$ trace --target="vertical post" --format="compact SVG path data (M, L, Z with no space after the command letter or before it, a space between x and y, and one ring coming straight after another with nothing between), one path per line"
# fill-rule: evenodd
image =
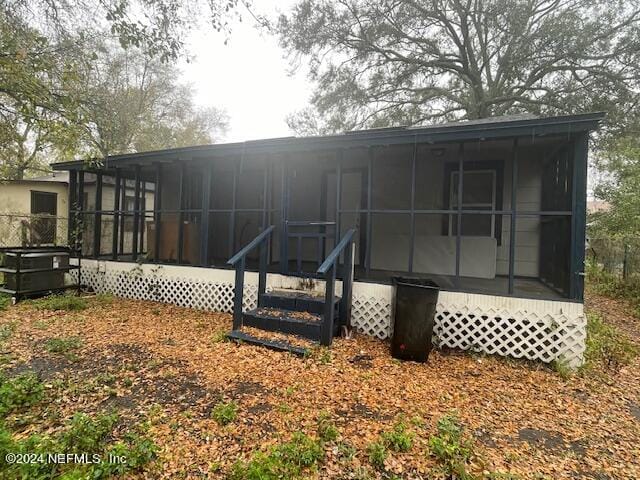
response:
M457 219L456 251L455 268L455 282L456 288L460 288L460 277L461 255L462 220L463 190L464 162L464 144L462 141L459 148L458 169L458 174Z
M132 246L132 257L135 262L138 256L138 238L139 220L140 198L140 165L136 165L135 170L134 203L133 224L133 230L132 237L133 235Z
M118 250L119 218L121 214L120 209L121 181L121 171L118 167L115 172L114 187L114 206L113 215L112 222L113 220L112 237L112 250L111 257L113 261L117 260L118 256Z
M185 171L185 166L184 162L181 162L179 168L179 187L178 206L179 204L178 220L177 251L176 264L182 264L183 260L184 217L184 209Z
M96 181L94 217L94 225L93 248L93 257L97 259L100 255L101 249L101 224L102 216L101 212L102 208L102 198L103 176L102 172L96 172Z
M515 262L516 226L517 196L518 162L518 138L515 138L513 143L512 156L511 196L510 234L509 259L508 295L512 295L514 292Z
M325 292L324 316L321 328L321 336L320 343L325 346L331 345L333 335L334 313L334 287L336 272L336 263L334 262L331 268L325 276L326 287Z
M335 247L338 243L341 235L341 225L340 221L341 203L342 177L342 166L344 155L344 149L339 149L337 156L336 181L336 206L335 221L334 244Z
M569 263L570 273L570 298L583 301L584 291L584 267L586 228L586 189L588 146L588 132L581 132L574 141L573 162L572 195L572 207L571 258Z
M200 242L200 266L208 266L209 235L209 217L211 185L213 165L213 162L209 162L204 167L202 199Z
M627 280L629 272L629 243L628 245L627 240L625 237L624 242L624 248L623 269L623 280Z
M345 325L349 330L351 327L351 314L352 298L353 276L353 263L355 244L351 239L344 253L343 278L343 284L342 297L340 303L340 307L339 318L341 325Z
M146 254L144 247L144 240L146 221L146 212L147 208L146 201L146 182L143 177L141 180L141 189L140 208L141 214L139 218L139 225L140 231L139 247L138 251L142 254Z
M125 254L124 245L124 241L126 218L126 197L127 183L126 178L122 178L121 201L121 208L122 212L120 216L120 225L119 242L119 246L120 254Z
M78 210L75 223L76 223L76 230L75 234L76 240L76 247L79 251L80 256L82 253L83 244L84 222L84 207L85 209L84 200L84 171L78 171L78 193L77 208Z
M245 266L245 257L242 257L236 265L235 277L234 296L233 319L233 330L239 330L242 326L242 316L243 290Z
M415 244L415 201L416 179L416 170L417 148L417 137L414 137L413 153L411 167L411 182L410 205L410 242L408 271L411 273L413 270L413 264Z
M366 275L369 275L371 266L372 236L372 182L373 166L374 152L373 147L369 147L368 169L367 186L367 215L365 255L365 265Z
M228 255L231 257L235 251L235 223L236 219L237 193L237 187L239 172L240 163L235 163L233 167L232 194L232 202L230 215L229 230L229 248ZM241 159L241 163L244 156L243 152Z
M78 189L77 173L76 169L69 172L69 189L68 210L67 231L67 242L70 247L75 244L76 215L77 207L78 209L77 200L77 187Z
M281 218L280 258L280 270L281 274L286 274L288 271L288 226L287 222L288 214L288 203L289 199L288 195L289 185L288 158L284 157L282 161L282 177Z
M157 264L160 260L161 244L162 237L161 236L161 221L162 199L162 163L156 163L154 196L154 222L155 226L154 239L154 260Z
M259 249L259 265L258 288L258 306L262 306L262 297L266 291L267 268L268 250L268 238L265 238L261 243Z

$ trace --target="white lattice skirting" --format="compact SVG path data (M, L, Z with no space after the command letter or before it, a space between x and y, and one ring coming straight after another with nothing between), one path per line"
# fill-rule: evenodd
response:
M508 297L450 292L440 292L434 335L434 345L547 362L558 360L573 368L582 364L586 338L586 321L581 303L535 300ZM82 282L100 293L109 292L121 297L165 302L187 307L231 313L233 305L234 271L193 267L142 265L131 263L82 260ZM393 288L389 285L355 282L353 292L352 323L361 332L384 339L390 336L393 299ZM248 272L245 277L244 310L254 308L257 302L257 274ZM299 279L270 273L266 289L299 287ZM321 290L325 287L322 282L316 282L314 289ZM337 282L338 294L342 286Z

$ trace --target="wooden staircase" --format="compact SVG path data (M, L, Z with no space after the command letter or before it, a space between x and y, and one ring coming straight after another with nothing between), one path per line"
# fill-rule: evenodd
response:
M230 259L228 263L236 267L236 286L234 294L233 329L228 335L229 339L237 342L263 346L275 350L286 351L299 355L309 354L309 349L285 340L276 340L243 332L244 327L291 336L308 340L313 345L330 345L334 336L339 335L342 327L350 328L351 304L351 296L353 280L353 238L355 230L348 231L317 270L316 275L325 279L325 296L315 296L307 292L294 290L285 290L266 292L266 263L269 234L274 230L273 225L261 233L251 242ZM257 308L246 312L242 312L242 305L246 256L254 248L260 248L260 260ZM343 296L338 298L334 293L336 275L341 254L344 258L342 266Z

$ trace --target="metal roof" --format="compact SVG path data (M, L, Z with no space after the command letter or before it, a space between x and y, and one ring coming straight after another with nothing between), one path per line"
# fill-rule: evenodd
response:
M273 138L240 142L193 146L110 156L104 160L105 167L125 166L129 164L150 163L154 161L185 161L254 153L282 153L299 151L320 150L409 143L436 143L465 141L477 139L484 140L523 136L540 136L558 134L568 134L595 130L606 114L600 112L540 118L530 115L513 115L466 121L458 121L428 126L396 127L350 131L345 133L319 136ZM87 163L82 160L52 164L54 170L64 170L84 168Z

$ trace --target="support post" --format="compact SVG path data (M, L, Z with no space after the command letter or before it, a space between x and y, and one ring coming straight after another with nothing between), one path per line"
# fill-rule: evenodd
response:
M201 220L200 239L200 266L208 266L209 236L209 217L211 187L212 174L213 166L213 162L209 162L204 166L203 179Z
M136 261L138 256L138 240L139 220L140 198L140 172L141 170L140 165L136 165L135 170L134 203L133 223L132 256L133 260Z
M78 171L78 187L77 214L75 222L76 224L76 230L75 234L76 240L76 247L79 251L79 255L81 255L83 246L84 220L84 177L85 179L84 171Z
M234 294L233 321L233 330L239 330L242 326L242 319L243 311L242 313L243 294L245 263L245 257L243 257L236 265L235 277Z
M267 270L268 248L268 238L265 238L261 243L259 249L259 264L258 287L258 306L262 306L262 297L266 291Z
M121 214L120 209L121 181L121 169L116 169L115 173L114 188L115 186L114 195L114 212L113 216L112 241L112 248L111 257L113 261L117 260L118 256L118 245L119 223L119 219Z
M102 216L101 212L102 208L102 196L103 176L102 172L96 172L96 181L94 217L93 256L95 259L99 258L101 249L101 224Z
M353 276L353 262L355 245L352 240L346 249L344 255L343 276L343 284L342 297L340 303L339 319L342 325L346 326L348 330L351 329L351 316L352 298Z
M156 163L154 196L154 222L155 226L154 237L154 261L158 264L160 260L161 244L162 239L161 234L161 221L162 199L162 163Z
M321 336L320 343L324 346L330 346L332 341L333 334L334 314L334 288L336 273L336 263L334 262L331 268L327 273L325 277L326 286L325 291L325 299L323 321L321 327Z
M341 204L342 176L342 166L344 155L344 149L339 149L337 156L336 179L336 203L335 224L334 241L334 245L338 244L340 238L341 226L340 218Z
M78 183L77 179L78 175L76 170L71 170L69 173L69 200L68 205L67 236L67 242L70 247L75 244L76 217L76 213L78 208L77 201L77 193Z
M184 210L185 170L185 164L180 162L179 175L179 187L178 206L179 204L178 223L177 248L177 264L182 264L183 262L184 216Z
M368 169L367 184L367 216L366 235L365 268L367 276L369 275L371 266L372 236L372 182L373 168L374 152L373 147L369 147Z
M244 153L243 153L240 163L235 163L233 167L232 197L232 201L230 217L229 228L229 250L228 252L229 256L232 256L235 249L235 227L236 221L237 193L238 173L240 165L243 161Z
M139 217L139 249L139 253L144 254L146 253L144 247L144 240L146 220L146 211L147 207L146 202L146 181L143 179L141 179L141 189L140 208L141 214Z
M586 225L586 191L588 144L589 137L587 132L582 132L575 138L573 154L572 205L571 259L569 263L570 273L570 298L577 300L583 300L584 292L584 272Z
M281 183L282 187L281 206L281 223L280 246L280 273L285 275L288 271L288 227L287 223L288 209L288 198L289 182L288 163L287 158L284 158L282 162L282 178Z
M126 197L127 183L126 178L122 178L121 200L121 204L122 212L120 216L120 223L119 244L119 248L120 254L125 254L124 247L124 241L126 218Z
M517 193L518 165L518 139L516 138L513 143L512 160L511 196L510 236L509 255L509 266L508 289L508 294L511 295L514 293L515 261L515 248L516 240L515 235L516 229Z
M411 169L411 182L410 205L410 238L408 271L411 273L413 270L413 264L415 244L415 201L416 179L416 170L417 148L417 137L414 137L414 141L412 158Z
M456 244L455 273L455 282L456 288L460 289L460 270L461 258L462 210L464 163L464 143L461 142L459 147L458 170L458 177L457 214L456 223L457 227Z

